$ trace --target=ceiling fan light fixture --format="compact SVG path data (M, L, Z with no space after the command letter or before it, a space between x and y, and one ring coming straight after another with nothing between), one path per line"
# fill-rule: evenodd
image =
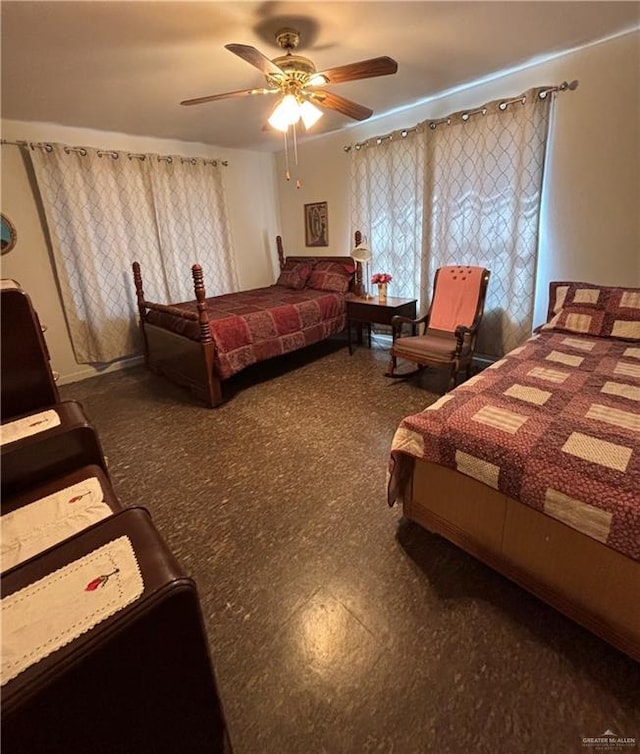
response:
M322 111L310 102L305 100L299 107L300 117L301 117L306 130L309 130L323 115Z
M271 126L279 131L286 132L289 126L298 122L300 118L300 109L295 96L288 94L280 101L274 110L268 121Z
M269 125L275 129L284 133L288 132L289 124L287 121L282 118L279 112L278 107L276 108L268 120Z

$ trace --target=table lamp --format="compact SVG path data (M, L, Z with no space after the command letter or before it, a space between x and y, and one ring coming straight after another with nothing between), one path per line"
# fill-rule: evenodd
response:
M360 290L356 292L357 294L367 299L372 298L368 290L368 283L370 276L369 264L372 257L371 251L366 245L364 240L351 251L351 257L357 262L364 263L365 267L364 283Z

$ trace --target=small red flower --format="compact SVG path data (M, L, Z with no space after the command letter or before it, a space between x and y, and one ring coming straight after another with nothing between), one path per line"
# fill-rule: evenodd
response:
M68 503L74 503L80 500L91 493L88 492L74 497L68 500Z
M94 591L103 586L104 586L110 577L118 573L120 569L115 569L114 571L108 574L104 574L99 576L88 583L85 587L85 591Z

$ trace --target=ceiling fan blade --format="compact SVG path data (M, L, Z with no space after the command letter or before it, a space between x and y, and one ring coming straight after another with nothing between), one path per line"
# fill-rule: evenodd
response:
M258 69L265 75L283 75L283 70L261 53L255 48L251 46L239 44L228 44L224 47Z
M373 114L373 110L331 92L321 90L321 91L308 92L307 96L312 102L320 106L335 110L354 119L362 121L367 119Z
M257 94L269 94L278 92L279 89L256 88L256 89L241 90L229 92L181 101L179 105L195 105L222 99L238 97Z
M398 63L391 58L386 56L379 57L329 69L314 74L313 78L318 77L324 77L327 84L336 84L361 79L386 75L397 73Z

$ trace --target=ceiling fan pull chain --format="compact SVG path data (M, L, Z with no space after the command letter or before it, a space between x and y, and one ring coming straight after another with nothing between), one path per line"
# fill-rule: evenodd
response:
M297 139L297 135L296 124L294 123L292 128L293 132L294 156L294 161L297 168L298 165L298 160ZM296 189L301 189L301 184L299 179L296 179Z
M284 138L285 163L285 177L287 181L290 181L291 179L289 168L288 146L287 141L287 134L286 130L283 134Z

